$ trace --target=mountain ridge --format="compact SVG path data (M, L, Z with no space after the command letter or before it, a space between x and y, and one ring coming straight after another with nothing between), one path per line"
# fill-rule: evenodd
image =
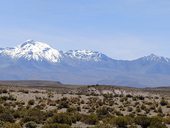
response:
M21 51L20 52L21 55L23 51L24 53L24 50L27 50L27 54L29 55L30 54L35 52L35 48L40 51L47 51L51 49L53 50L51 56L55 54L61 57L61 54L67 55L72 58L76 59L85 60L87 57L87 60L91 60L94 59L94 61L100 61L100 56L101 57L105 58L109 58L114 60L123 61L134 61L140 59L145 59L149 61L158 61L162 60L168 62L170 62L170 58L165 57L161 56L158 56L152 53L150 55L141 57L136 59L130 60L128 60L114 59L102 53L97 51L85 50L69 50L65 52L64 52L60 50L56 50L58 49L53 48L47 44L42 42L32 40L28 40L23 43L13 48L9 47L5 48L0 48L0 54L8 55L13 57L17 55L16 54L20 55L19 54L20 53L14 53L15 55L10 54L9 55L8 50L17 50ZM51 60L51 62L58 62L55 60ZM38 61L38 59L36 58L32 58L34 59ZM54 59L52 58L50 58L46 60L50 61L48 60L50 59ZM32 49L29 47L33 47ZM99 58L95 58L95 57L99 57ZM28 58L26 57L28 59L30 58L28 57ZM18 56L20 57L22 56ZM9 51L10 52L12 51Z
M64 52L53 48L47 44L37 41L29 40L24 42L24 43L13 48L4 48L0 49L0 80L50 80L59 81L63 83L70 84L106 84L134 86L170 86L170 59L152 54L137 59L131 60L117 60L110 57L100 52L93 51L89 50L71 50Z

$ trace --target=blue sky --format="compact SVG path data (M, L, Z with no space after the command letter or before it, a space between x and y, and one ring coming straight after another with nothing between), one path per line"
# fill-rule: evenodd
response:
M170 0L14 0L2 0L0 3L0 47L14 46L23 42L28 39L32 39L48 43L50 45L60 50L79 49L88 49L102 52L113 58L120 59L132 59L153 53L163 56L170 57Z

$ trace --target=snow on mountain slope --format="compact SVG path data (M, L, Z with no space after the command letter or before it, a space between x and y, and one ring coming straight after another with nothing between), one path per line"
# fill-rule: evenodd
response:
M67 58L71 59L73 61L91 62L95 62L108 61L109 63L113 63L113 59L99 52L88 50L70 50L66 52L59 51L51 47L45 43L40 42L32 40L27 40L27 41L20 45L14 48L0 48L0 55L11 57L13 59L19 59L23 58L28 60L42 61L46 61L54 63L58 63ZM163 57L154 55L155 54L150 54L152 55L146 56L133 61L138 61L140 64L141 60L143 62L149 63L147 62L162 63L170 63L170 59L168 58ZM118 62L125 63L127 66L127 61L120 61ZM66 62L70 63L67 61L66 61Z
M108 58L110 58L105 55L99 52L87 50L70 50L66 52L65 55L71 57L69 58L76 59L86 61L93 61L97 62L108 59Z
M144 56L144 57L137 59L139 60L146 61L144 62L149 62L162 63L170 63L170 59L165 57L154 55L156 54L151 54L147 56Z
M70 50L64 53L55 49L44 43L32 40L27 40L27 41L20 45L14 48L5 48L0 49L0 54L6 56L8 56L14 59L18 59L23 58L29 60L41 61L45 60L54 63L60 62L63 59L68 58L73 60L74 62L75 60L82 61L90 61L97 62L105 60L103 61L105 61L112 58L110 58L103 54L102 53L88 50Z
M48 45L44 43L36 41L31 40L27 40L26 42L14 48L10 48L2 49L0 53L3 55L9 56L15 59L25 58L25 59L29 60L42 61L44 60L55 63L60 61L62 57L61 53L57 50L52 48Z
M55 80L60 81L64 83L75 84L95 84L99 82L103 83L107 83L125 85L142 85L146 86L151 85L169 85L170 81L170 59L163 57L157 56L153 54L134 60L130 61L126 60L116 60L108 57L102 53L88 50L72 50L65 52L59 51L55 49L44 43L31 40L29 40L24 43L14 48L0 48L0 80L30 80L34 79L49 80ZM45 63L49 61L51 63Z

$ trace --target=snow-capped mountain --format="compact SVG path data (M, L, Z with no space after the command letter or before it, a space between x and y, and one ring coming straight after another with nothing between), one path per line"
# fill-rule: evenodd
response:
M140 58L135 60L130 61L122 60L116 60L109 57L102 53L94 51L86 50L71 50L64 52L51 47L45 43L40 42L31 40L29 40L13 48L0 48L0 80L52 80L70 84L106 84L126 85L133 86L170 86L170 59L168 58L157 56L153 54L146 56Z
M12 48L1 48L0 50L0 54L6 56L10 57L14 59L19 59L24 58L29 61L31 60L38 61L47 61L51 62L56 63L60 62L64 57L67 58L74 59L82 61L94 61L96 62L109 59L107 56L99 52L87 50L70 50L66 52L59 51L53 48L45 43L32 40L27 40L23 44L16 46L18 47Z
M27 41L20 45L14 48L1 49L1 50L0 54L5 56L9 56L14 59L19 59L24 58L28 60L42 61L46 60L44 61L55 62L53 63L57 62L61 62L60 61L62 57L61 53L58 50L54 49L48 45L44 43L32 40L27 40Z
M144 61L154 62L161 63L170 63L170 59L166 57L158 56L154 54L150 54L149 56L145 56L141 58L140 59Z
M70 50L66 52L65 51L65 55L71 57L69 58L76 59L86 61L93 61L97 62L109 59L110 58L105 55L99 52L87 50Z

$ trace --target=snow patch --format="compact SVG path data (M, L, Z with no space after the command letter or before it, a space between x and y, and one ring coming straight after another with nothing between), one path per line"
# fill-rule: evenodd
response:
M61 55L59 51L55 49L54 49L48 45L44 43L36 41L31 40L27 40L26 42L22 44L17 46L18 47L8 49L8 48L1 51L1 52L3 55L12 56L10 57L18 59L20 58L24 58L28 60L44 61L45 60L51 62L55 62L53 63L59 62L62 56Z
M74 59L77 59L87 61L96 61L97 62L102 60L103 54L99 52L87 50L71 50L65 53L65 54L70 57Z

